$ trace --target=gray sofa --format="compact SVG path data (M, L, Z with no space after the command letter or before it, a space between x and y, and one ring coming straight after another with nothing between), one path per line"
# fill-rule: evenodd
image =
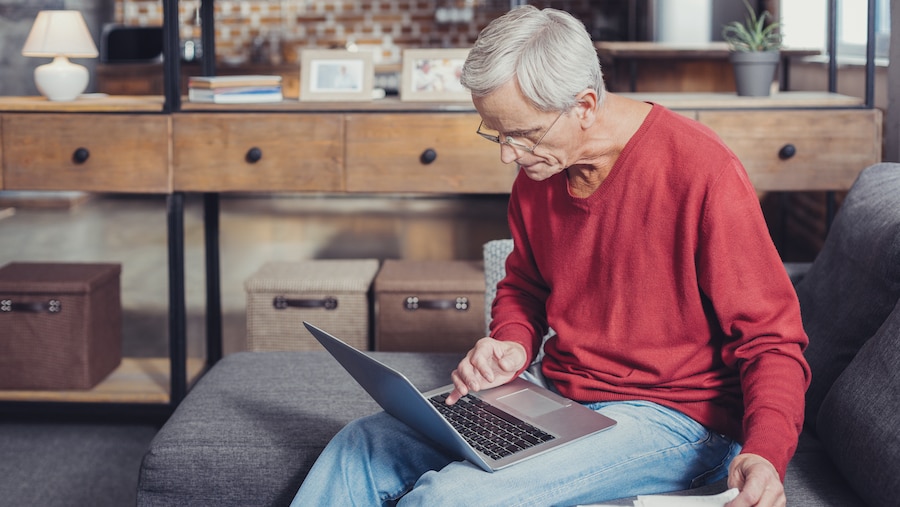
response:
M863 171L842 206L821 254L808 269L793 273L811 343L807 353L815 377L807 397L807 425L784 482L790 506L896 505L900 496L900 434L898 408L900 400L900 268L900 165L880 164ZM138 490L138 506L205 505L226 506L287 505L324 445L346 422L379 409L326 352L243 352L225 357L198 382L152 442L142 462ZM445 384L459 357L455 355L415 353L376 353L379 358L404 372L423 390ZM723 483L691 493L713 493L724 489ZM625 498L615 503L631 505Z

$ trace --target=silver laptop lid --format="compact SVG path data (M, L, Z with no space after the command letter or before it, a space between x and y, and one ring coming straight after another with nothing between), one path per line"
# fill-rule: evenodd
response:
M304 326L336 359L386 412L425 435L443 448L489 472L500 469L614 426L615 421L521 378L517 378L507 384L473 394L516 417L553 435L553 439L505 457L495 459L474 449L465 439L437 410L427 398L436 395L450 392L454 386L448 385L422 394L403 374L345 343L326 332L304 321Z

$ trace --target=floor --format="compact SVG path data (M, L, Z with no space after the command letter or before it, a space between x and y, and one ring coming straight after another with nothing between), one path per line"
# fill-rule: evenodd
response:
M138 473L143 455L159 427L153 425L136 423L130 424L117 424L50 421L0 421L0 506L83 507L118 507L135 505Z
M370 197L279 196L240 195L222 197L220 217L221 275L223 318L223 349L226 354L245 349L246 330L244 281L267 261L331 258L480 259L482 243L509 235L505 220L506 196L478 196L461 199L431 197L422 199ZM45 195L16 194L10 204L9 193L0 192L0 265L13 261L68 262L113 262L122 263L121 288L124 355L142 357L167 355L168 303L166 203L165 196L111 195ZM124 425L96 421L46 420L12 422L0 420L0 505L82 506L133 505L140 460L157 428L139 421ZM189 195L185 207L185 258L189 356L203 357L205 350L205 282L202 197Z

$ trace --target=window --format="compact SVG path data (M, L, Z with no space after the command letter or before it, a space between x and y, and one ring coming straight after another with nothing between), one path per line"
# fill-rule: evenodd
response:
M865 57L866 53L867 33L867 9L860 8L859 0L838 0L838 55L857 56ZM889 0L875 0L875 45L876 57L888 57L890 26Z
M828 0L789 0L781 3L781 19L785 45L792 47L808 47L821 48L823 52L827 50L827 37L828 21L827 16ZM866 55L867 33L867 0L837 0L837 57L858 57L863 59ZM887 58L890 34L890 0L875 0L875 35L876 57Z

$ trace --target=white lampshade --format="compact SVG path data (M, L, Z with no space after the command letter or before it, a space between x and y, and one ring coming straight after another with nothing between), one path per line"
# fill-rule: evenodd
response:
M74 100L86 89L89 79L88 71L85 67L69 62L67 56L82 58L93 58L98 56L98 51L80 11L41 11L36 18L22 51L23 56L34 57L51 57L55 59L51 63L35 68L35 83L39 91L49 99L56 101L67 101Z
M98 52L84 19L79 11L42 11L38 13L22 52L23 56L34 57L55 57L60 55L72 57L93 58L98 56Z

